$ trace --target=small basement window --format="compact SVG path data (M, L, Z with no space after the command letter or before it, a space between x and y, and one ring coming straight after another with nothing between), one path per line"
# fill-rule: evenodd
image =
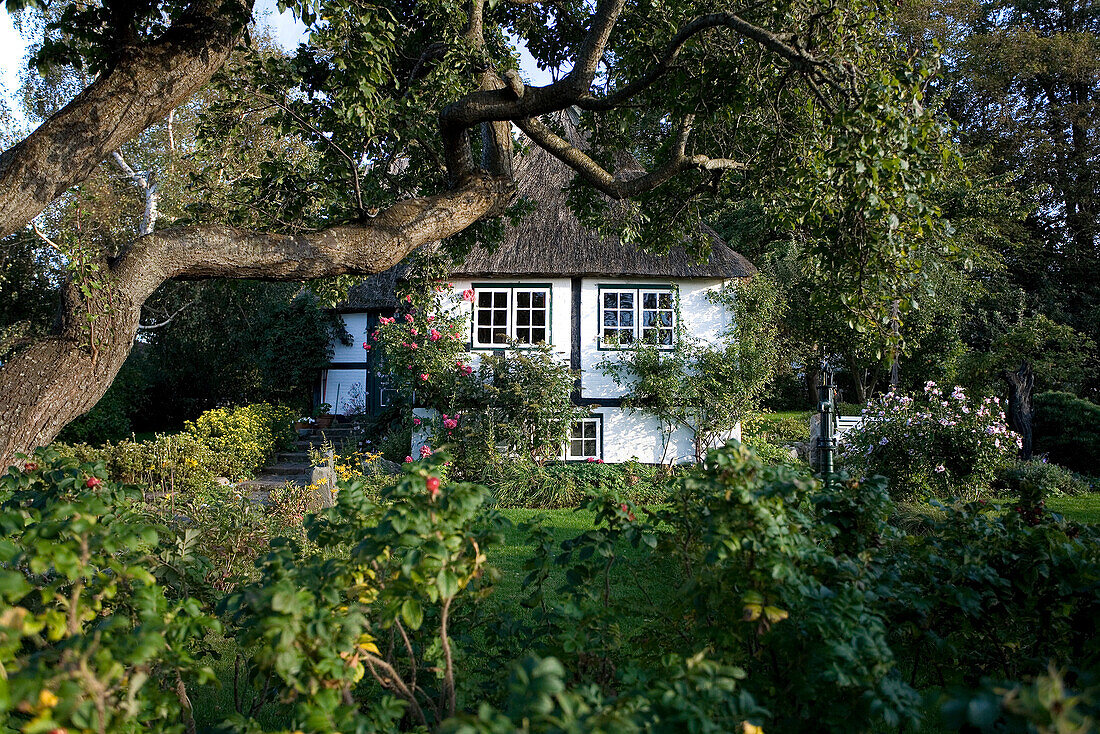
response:
M672 288L600 288L600 347L607 349L624 348L639 342L664 348L674 347L675 321L675 296Z
M533 345L550 342L550 309L551 295L549 286L521 286L499 287L474 285L473 327L472 344L475 348L505 347L512 342L521 345Z
M597 417L581 419L573 423L566 453L566 459L572 461L602 458L602 421Z

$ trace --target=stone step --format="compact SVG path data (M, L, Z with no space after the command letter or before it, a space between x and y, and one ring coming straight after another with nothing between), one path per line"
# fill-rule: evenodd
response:
M245 481L237 485L238 489L250 492L265 492L284 487L287 484L293 484L299 486L308 486L309 482L309 475L300 474L288 475L273 475L261 475L254 479Z
M260 474L265 476L270 475L292 475L307 474L311 472L313 467L307 462L280 462L265 467L260 470Z
M307 451L292 451L290 452L278 452L275 457L277 462L309 463L309 455Z

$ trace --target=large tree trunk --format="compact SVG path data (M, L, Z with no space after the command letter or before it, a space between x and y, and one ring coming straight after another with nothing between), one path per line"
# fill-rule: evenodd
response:
M126 51L106 72L22 141L0 154L0 238L24 227L60 194L84 180L109 154L162 118L207 83L226 60L249 18L252 2L222 4L197 0L157 41Z
M1032 419L1031 396L1034 384L1034 377L1032 367L1027 361L1023 361L1017 371L1004 371L1003 376L1008 385L1008 419L1010 428L1021 436L1022 442L1019 455L1022 460L1031 460L1033 448L1032 435Z
M0 367L0 467L8 467L20 453L26 454L51 441L64 426L93 407L107 390L131 350L143 303L162 283L173 278L246 278L299 281L343 274L369 274L390 268L419 246L458 233L483 217L501 213L515 190L510 180L476 177L447 194L404 201L385 210L367 224L342 226L304 235L276 235L243 231L217 226L166 229L137 239L118 261L106 269L102 289L93 304L80 297L76 288L70 288L60 334L35 342ZM96 314L90 333L86 328L88 312Z

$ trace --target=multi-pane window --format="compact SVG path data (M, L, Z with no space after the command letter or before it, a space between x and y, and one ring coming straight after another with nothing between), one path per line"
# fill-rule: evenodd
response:
M550 291L548 287L474 287L473 347L505 346L512 342L524 345L531 345L550 341Z
M673 345L674 317L673 294L668 290L644 290L640 292L641 300L641 339L643 343L669 347Z
M515 313L514 340L520 344L535 344L548 341L548 304L549 298L547 290L526 290L514 289Z
M635 309L637 297L637 290L602 290L601 294L602 298L602 339L605 344L614 345L625 345L634 343L636 322L635 315Z
M671 288L642 288L638 289L602 288L600 292L600 347L613 348L631 345L637 342L671 348L674 344L675 322L675 297Z
M601 421L597 418L586 418L574 422L571 431L566 458L570 460L601 459L602 450Z

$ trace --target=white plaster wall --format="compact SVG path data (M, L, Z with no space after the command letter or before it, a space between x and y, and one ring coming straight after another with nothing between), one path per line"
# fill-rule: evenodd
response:
M654 416L617 407L599 407L593 409L592 413L602 415L603 431L603 458L606 463L618 463L634 460L644 463L690 463L695 461L695 446L692 432L683 427L676 427L667 437L662 423ZM741 439L741 429L739 424L720 444L727 438Z
M659 279L637 280L585 278L582 282L581 305L581 343L582 397L595 399L621 397L625 391L615 383L614 379L601 373L598 367L605 357L614 356L615 351L601 351L598 347L598 337L600 332L599 285L675 285L679 294L679 311L684 335L713 343L730 324L732 316L725 308L707 300L707 293L721 288L724 281L717 279L663 281Z
M345 363L349 362L360 363L365 362L365 354L362 346L363 342L368 340L366 331L367 319L367 313L346 313L340 315L351 338L351 343L348 347L335 340L333 347L332 363Z

